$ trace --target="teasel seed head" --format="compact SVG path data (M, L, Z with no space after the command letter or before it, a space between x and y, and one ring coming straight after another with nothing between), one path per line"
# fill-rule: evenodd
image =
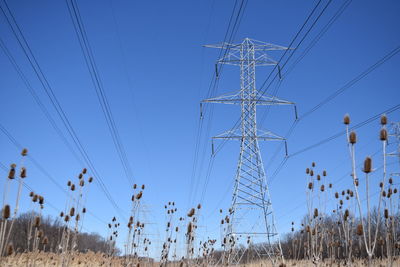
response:
M84 185L84 180L82 178L79 183L79 184L82 188Z
M70 186L71 191L74 191L75 189L75 184L71 184L71 188Z
M309 174L310 173L310 169L308 168L306 168L306 174Z
M371 157L366 157L365 162L364 160L364 165L363 172L367 174L371 172L372 170L372 161Z
M389 180L389 184L393 184L393 180L390 176Z
M314 163L313 161L311 165L313 166L311 167L313 167L317 166L316 165L315 161Z
M385 129L381 129L380 132L380 140L383 141L387 141L388 137L387 130Z
M69 222L70 218L69 215L65 215L64 220L65 222Z
M383 182L380 182L379 187L382 188L383 188Z
M82 213L86 213L86 209L85 206L82 210Z
M86 174L87 173L87 169L85 168L83 168L82 173L82 174Z
M69 187L72 185L71 181L68 181L67 184L68 188Z
M145 189L145 185L143 184L141 187L142 191L143 190Z
M314 218L318 217L318 210L316 207L314 210Z
M195 213L195 209L193 208L192 208L187 215L188 217L192 217Z
M40 227L41 223L41 218L38 216L36 216L34 220L34 227L36 228Z
M38 196L39 202L39 204L42 205L44 204L44 197L40 195Z
M326 170L323 170L322 176L323 174L323 176L327 176L327 174Z
M75 220L78 221L80 220L80 214L79 213L75 216Z
M83 178L83 174L81 172L78 176L79 179L82 179Z
M140 200L143 194L143 192L141 191L136 195L136 199L139 200Z
M7 220L10 216L11 211L10 206L11 205L6 204L3 208L2 215L3 219Z
M35 194L32 199L33 202L37 202L38 200L38 196L39 195Z
M348 114L347 113L344 117L343 121L345 125L349 125L350 123L350 118Z
M73 217L75 213L75 208L73 207L71 208L69 213L70 217Z
M44 245L47 245L48 243L48 238L49 237L45 236L42 241L43 246Z
M357 136L355 132L353 130L351 133L350 131L349 138L349 144L350 142L353 146L357 141Z
M388 219L389 217L389 213L388 209L385 209L384 211L384 215L385 219Z
M64 215L64 212L61 211L60 214L61 219Z
M201 209L201 204L198 204L197 207L197 209Z
M9 179L15 179L15 169L16 165L15 164L11 164L10 169L8 176Z
M332 183L330 183L329 186L329 188L332 188Z
M21 152L21 154L24 158L25 155L26 157L28 153L28 149L27 148L23 148Z
M312 190L313 188L313 183L311 182L309 182L308 187L309 190Z
M312 177L314 175L314 171L312 170L310 170L310 176Z
M321 177L318 173L317 178L317 180L320 181L321 179Z
M34 192L32 190L29 194L30 197L33 197L34 196Z
M358 224L357 227L357 235L359 236L363 235L363 228L362 224Z
M88 182L91 183L92 183L93 179L93 177L89 177Z
M7 249L7 256L11 256L14 252L14 249L12 244L10 244L12 243L8 244Z
M26 168L24 167L22 167L20 171L20 177L22 178L26 178Z
M137 184L134 184L133 187L133 189L136 189L137 188Z
M398 189L396 188L394 188L393 192L395 195L398 191Z
M382 197L386 197L386 191L384 189L382 192Z
M324 192L325 190L325 186L323 185L321 185L321 192Z
M387 118L385 114L384 113L381 117L380 121L381 125L386 125L387 123Z

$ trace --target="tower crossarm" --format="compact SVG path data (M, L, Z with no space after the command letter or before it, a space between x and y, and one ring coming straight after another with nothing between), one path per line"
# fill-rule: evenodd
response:
M212 137L212 139L224 139L233 140L252 139L252 140L257 139L263 141L285 141L285 138L284 138L273 133L272 132L258 129L258 131L256 135L243 135L240 131L240 129L236 129L232 130L229 130L219 135Z
M234 104L238 104L249 103L257 105L296 105L294 104L296 103L285 100L279 99L279 98L267 95L263 95L258 92L252 96L248 98L243 98L241 95L241 91L239 91L235 93L230 93L226 94L213 98L206 99L201 102L204 103L211 103Z

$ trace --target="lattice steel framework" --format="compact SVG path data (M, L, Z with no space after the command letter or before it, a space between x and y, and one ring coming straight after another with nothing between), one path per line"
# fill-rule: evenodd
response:
M243 246L247 247L252 244L259 244L252 249L260 257L268 257L274 261L282 256L282 252L279 239L275 225L274 216L258 141L263 140L283 140L285 139L269 131L257 129L257 121L256 117L257 105L294 105L294 103L271 96L261 94L256 88L256 66L268 66L279 64L267 55L267 51L284 50L289 48L245 38L242 43L236 44L224 43L217 45L206 45L206 47L218 48L227 50L223 58L219 59L216 63L240 66L240 88L238 92L204 100L202 102L209 103L237 104L241 106L241 124L237 128L214 137L214 139L231 139L240 141L240 153L237 168L234 187L223 244L225 253L222 260L224 265L235 265L240 263L246 251L238 248Z

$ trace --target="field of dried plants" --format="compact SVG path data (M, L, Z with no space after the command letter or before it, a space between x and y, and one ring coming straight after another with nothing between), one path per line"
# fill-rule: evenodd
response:
M282 254L278 250L274 261L266 259L262 244L252 244L246 237L234 239L226 235L219 240L215 239L201 240L196 236L201 205L191 208L183 217L179 217L175 203L169 201L164 205L166 233L158 259L151 258L149 252L153 242L143 234L146 225L138 220L146 185L134 185L131 200L131 212L127 225L122 225L115 216L107 224L108 235L103 238L83 234L82 229L86 213L87 196L93 180L86 169L81 170L75 181L67 181L68 196L62 209L54 222L43 217L42 211L46 204L45 197L32 191L26 196L22 194L27 172L25 160L28 154L28 149L22 149L20 164L11 163L4 187L2 215L0 226L0 240L1 266L230 266L232 258L246 266L400 266L400 227L398 181L387 173L387 146L391 135L387 116L383 115L380 120L377 142L381 142L382 167L375 170L372 157L367 155L361 163L356 157L357 143L357 133L351 130L350 116L346 115L343 120L346 132L351 170L352 188L337 188L331 181L327 170L318 166L315 161L305 168L305 177L304 181L307 204L307 213L301 222L292 222L292 230L280 240ZM221 209L220 233L227 233L231 223L232 211L225 215ZM21 197L30 197L31 206L29 213L19 214ZM371 183L370 178L371 173L380 171L378 184ZM185 240L185 253L177 251L180 236ZM118 238L124 238L124 248L117 248L116 242ZM335 202L336 209L328 210L327 201ZM125 237L119 236L121 227L127 227ZM375 189L379 189L379 194L375 199L371 193ZM13 189L16 193L16 199L11 199Z

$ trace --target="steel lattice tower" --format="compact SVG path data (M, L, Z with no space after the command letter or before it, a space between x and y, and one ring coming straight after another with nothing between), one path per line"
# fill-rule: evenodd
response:
M242 43L236 44L224 43L217 45L206 45L206 47L218 48L227 50L225 54L217 63L240 66L240 91L201 101L207 103L237 104L241 106L241 123L238 127L212 138L220 139L240 140L240 153L236 173L234 189L228 216L229 220L225 230L223 263L227 265L235 265L239 263L245 253L237 248L242 245L263 244L263 248L255 249L257 256L262 257L268 256L273 261L282 256L279 238L275 225L273 211L266 180L266 175L262 160L258 140L283 140L285 139L271 132L258 129L256 115L257 105L293 105L294 103L279 99L275 97L262 94L256 89L256 66L278 65L279 64L267 55L267 51L284 50L288 48L245 38Z

